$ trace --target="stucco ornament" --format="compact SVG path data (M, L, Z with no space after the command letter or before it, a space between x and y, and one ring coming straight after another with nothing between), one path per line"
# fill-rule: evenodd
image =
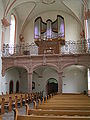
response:
M8 27L10 24L6 18L4 16L3 19L1 19L2 24L4 27Z

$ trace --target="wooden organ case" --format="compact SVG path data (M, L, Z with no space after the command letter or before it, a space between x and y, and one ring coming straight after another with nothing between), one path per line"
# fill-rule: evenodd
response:
M65 44L65 31L64 18L62 16L58 15L57 14L57 18L53 23L49 18L46 22L46 23L42 21L42 18L40 17L36 18L34 25L34 36L35 42L38 47L38 54L45 54L43 53L48 54L59 54L60 52L60 50L61 46Z

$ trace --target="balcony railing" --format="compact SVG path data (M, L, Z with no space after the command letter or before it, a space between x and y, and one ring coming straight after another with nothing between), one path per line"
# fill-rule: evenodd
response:
M8 44L3 44L3 48L2 55L3 57L16 56L29 55L33 56L31 55L38 55L38 46L34 43L30 44L31 45L27 44L26 45L24 44L20 45L18 44L14 45ZM90 51L90 39L81 41L80 40L78 41L65 41L65 45L61 46L60 49L60 53L58 54L62 54L60 55L65 54L83 54L88 53L89 55Z

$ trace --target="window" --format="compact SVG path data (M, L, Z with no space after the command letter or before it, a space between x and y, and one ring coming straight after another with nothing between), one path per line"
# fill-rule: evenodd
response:
M12 54L14 53L14 47L16 36L16 18L12 13L11 17L10 28L10 40L9 44L10 50L9 48L9 53Z
M32 82L32 90L35 89L35 82Z
M13 92L13 81L11 80L9 84L9 94L12 94Z
M16 93L19 93L19 81L17 81L16 84Z

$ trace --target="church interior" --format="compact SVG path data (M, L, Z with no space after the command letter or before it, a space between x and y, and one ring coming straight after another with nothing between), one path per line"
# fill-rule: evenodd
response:
M29 114L29 107L31 106L26 105L27 115L31 114L37 114L42 116L42 118L36 118L38 120L46 119L49 120L54 119L64 120L65 118L59 118L54 117L48 118L46 115L46 118L43 118L43 115L48 114L49 116L49 109L52 110L50 114L58 115L63 116L61 115L66 115L70 116L75 115L81 116L81 118L67 118L65 119L78 120L85 120L90 119L90 74L90 0L0 0L0 43L1 41L0 48L0 108L0 112L1 116L0 120L2 120L2 116L5 112L5 108L8 108L8 111L11 111L13 107L16 108L18 107L18 100L21 107L22 105L28 103L33 102L33 107L37 108L37 112L32 110ZM32 118L20 116L19 117L17 109L14 109L15 116L14 120L35 120L35 118ZM42 113L40 113L39 109L42 109ZM73 111L66 113L68 112L64 110ZM12 104L13 100L15 103L14 105ZM53 108L58 111L53 111ZM36 104L38 100L38 107ZM84 119L82 115L86 116ZM80 112L81 108L83 110ZM67 99L67 102L64 100Z

